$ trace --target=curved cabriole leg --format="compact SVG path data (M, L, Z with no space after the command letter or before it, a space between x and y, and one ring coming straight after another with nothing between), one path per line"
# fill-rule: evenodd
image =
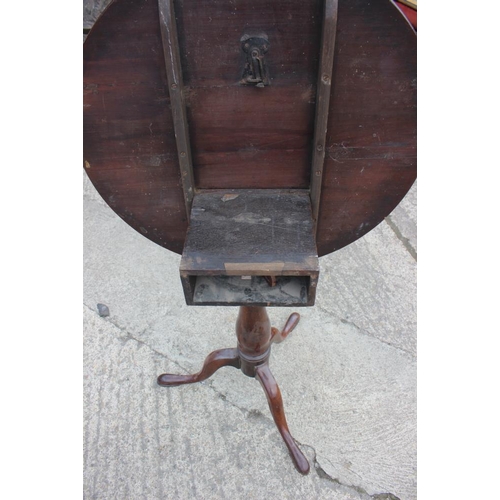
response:
M267 363L256 367L256 373L255 377L259 380L266 395L269 404L270 410L279 431L290 453L292 459L297 470L302 474L306 475L309 471L309 464L306 458L294 441L289 431L285 416L280 390L273 376Z
M240 367L239 355L237 349L232 348L230 349L223 349L215 351L208 355L200 372L190 375L163 374L158 377L157 382L160 386L178 386L184 384L188 384L202 381L208 378L216 372L219 368L226 366L232 366L236 368Z
M272 337L271 342L275 343L279 343L286 339L286 338L297 325L300 319L300 313L293 312L289 317L286 323L281 332L280 332L275 328L272 329Z

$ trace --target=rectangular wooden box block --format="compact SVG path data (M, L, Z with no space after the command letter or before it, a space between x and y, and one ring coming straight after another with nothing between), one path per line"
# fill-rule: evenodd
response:
M317 252L313 232L310 197L306 191L264 190L219 190L203 192L195 195L192 207L190 224L181 261L180 272L187 305L253 305L276 306L310 306L314 304L319 271Z

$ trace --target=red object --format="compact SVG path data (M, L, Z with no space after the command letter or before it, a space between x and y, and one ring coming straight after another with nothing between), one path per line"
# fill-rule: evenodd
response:
M396 1L395 3L416 30L417 28L417 11L411 8Z

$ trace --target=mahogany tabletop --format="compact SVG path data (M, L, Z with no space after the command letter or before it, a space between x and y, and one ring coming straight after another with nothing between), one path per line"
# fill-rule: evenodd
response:
M248 189L273 189L308 192L315 172L310 169L315 151L314 135L322 48L322 25L326 0L209 0L173 0L183 84L181 89L189 135L194 191ZM323 154L324 158L316 242L319 256L333 252L363 236L383 220L402 199L416 179L416 33L391 0L338 0L331 89ZM188 224L180 163L183 151L178 150L170 86L166 69L158 0L114 0L95 23L84 44L84 168L100 195L123 220L152 241L174 252L182 253ZM265 59L266 85L241 85L246 58L242 45L245 36L267 39Z

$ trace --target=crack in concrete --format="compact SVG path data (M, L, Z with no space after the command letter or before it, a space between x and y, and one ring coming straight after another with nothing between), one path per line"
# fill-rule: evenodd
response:
M154 353L166 358L180 368L185 369L175 361L169 358L163 353L155 349L148 344L144 341L133 336L126 328L119 324L110 317L102 317L90 306L84 303L83 305L89 310L95 314L98 318L111 324L119 330L125 334L126 338L118 338L116 339L124 344L128 342L129 340L133 340L140 344L145 346L150 349ZM149 324L147 327L142 330L139 334L140 335L146 332L150 328Z
M338 479L331 476L322 468L318 460L316 451L313 446L301 443L294 438L294 441L300 446L304 448L309 448L313 454L313 467L319 477L342 487L355 491L359 494L375 500L401 500L392 493L380 493L371 495L362 487L350 484L343 483ZM144 341L133 336L127 329L116 323L108 317L106 318L99 316L98 312L86 304L83 304L86 308L95 314L98 318L111 324L126 335L126 339L116 339L126 343L131 340L147 348L154 353L166 359L175 365L184 372L188 371L180 364L165 354L151 347ZM244 408L239 406L228 399L226 395L214 388L210 382L203 381L199 383L212 390L223 402L228 404L241 411L247 417L257 417L267 421L270 424L275 424L273 420L260 412L259 410ZM350 324L359 330L362 331L358 326L351 322ZM340 322L349 323L345 319Z
M324 313L329 315L337 319L342 323L353 327L361 334L369 337L384 344L405 354L406 355L410 356L414 362L416 358L413 353L402 348L394 345L375 336L366 330L360 327L356 324L344 318L342 318L336 314L330 311L325 307L317 303L314 306Z
M166 354L155 349L144 341L133 336L130 332L120 325L116 323L109 317L102 317L91 307L84 303L85 307L95 314L98 318L111 324L126 335L126 339L120 338L116 339L125 344L129 341L132 340L145 347L161 357L166 359L177 367L186 374L191 373L178 362L170 357ZM209 379L198 383L210 389L217 394L218 397L223 401L236 408L248 416L257 411L252 409L241 407L229 400L225 394L219 391L214 387ZM258 413L264 418L269 419L259 412ZM146 328L140 333L143 333L148 329Z
M417 261L417 252L410 242L408 238L404 237L403 235L397 226L393 221L390 215L385 218L386 222L395 234L397 238L401 241L406 250L408 251L415 261Z
M373 336L367 331L363 329L353 322L343 318L339 318L342 324L346 324L352 326L363 335L366 335L377 340L382 343L403 353L410 356L415 361L415 356L410 352L387 341L378 338Z
M321 466L318 460L316 451L313 446L301 443L295 440L297 444L302 447L309 448L313 454L313 463L314 469L319 477L337 485L354 491L367 499L382 500L400 500L400 498L389 492L379 493L370 495L363 487L350 484L343 483L337 478L335 478L328 474Z

